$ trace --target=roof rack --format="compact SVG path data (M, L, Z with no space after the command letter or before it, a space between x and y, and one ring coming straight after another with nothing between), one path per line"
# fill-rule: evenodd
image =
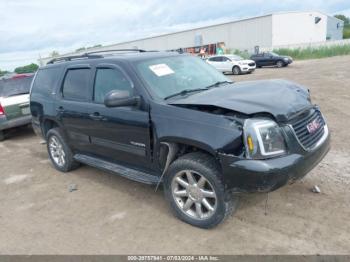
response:
M140 49L114 49L110 50L107 50L95 51L84 53L88 55L93 54L99 53L114 52L141 52L139 53L143 52L147 52L146 50Z
M88 58L88 59L95 58L100 58L104 57L100 55L96 55L82 54L83 55L68 56L56 58L53 59L46 63L49 64L53 64L57 62L69 61L77 59L81 59Z
M111 50L106 50L87 52L85 53L80 55L68 56L56 58L53 59L46 63L48 64L52 64L58 62L69 61L78 59L82 59L86 58L88 59L99 58L103 58L103 55L95 55L93 54L112 52L147 52L146 50L138 49L115 49Z

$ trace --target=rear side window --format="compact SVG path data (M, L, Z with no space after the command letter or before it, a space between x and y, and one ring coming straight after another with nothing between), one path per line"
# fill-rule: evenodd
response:
M46 96L52 94L52 92L56 86L58 82L61 69L60 67L54 67L56 68L51 68L41 69L38 71L33 84L32 93L37 92L42 94Z
M118 90L125 91L129 92L130 96L132 93L132 86L130 82L126 77L121 71L117 69L105 68L99 68L96 72L94 91L94 101L98 103L103 103L105 97L107 93L113 90Z
M222 57L213 57L208 60L216 62L221 62L222 61Z
M89 81L90 77L90 69L84 69L86 68L82 69L69 69L66 74L63 86L62 94L65 99L82 101L86 101L90 99Z

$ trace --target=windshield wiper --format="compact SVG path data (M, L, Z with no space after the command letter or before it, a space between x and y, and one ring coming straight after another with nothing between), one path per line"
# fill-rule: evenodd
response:
M181 91L165 97L164 100L166 100L173 97L178 96L182 96L186 95L190 93L204 91L210 89L208 88L199 88L195 89L186 89Z
M215 83L206 87L208 89L215 87L217 87L223 84L231 84L234 82L230 81L219 81Z

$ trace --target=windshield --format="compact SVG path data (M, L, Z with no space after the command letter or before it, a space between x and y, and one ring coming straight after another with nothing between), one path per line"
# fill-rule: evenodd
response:
M227 56L232 60L238 61L243 60L243 58L237 55L229 55L231 56Z
M273 52L268 53L273 56L279 56L279 55Z
M197 89L204 89L219 82L233 82L210 65L198 58L185 55L180 56L175 56L158 58L137 62L136 66L137 70L141 76L146 82L153 94L154 93L159 97L163 99L186 90L187 91Z
M31 82L33 78L33 76L29 76L27 77L20 78L14 79L4 79L0 80L0 97L7 97L29 93Z

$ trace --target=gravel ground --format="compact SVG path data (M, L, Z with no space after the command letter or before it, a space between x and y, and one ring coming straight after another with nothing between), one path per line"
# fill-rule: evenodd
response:
M7 254L350 254L350 141L349 137L350 121L350 56L296 62L284 69L270 68L258 69L251 75L229 76L236 81L259 79L282 78L297 82L310 88L314 104L319 104L328 121L332 136L332 149L324 161L302 180L269 194L266 208L266 194L242 195L240 209L224 223L211 230L202 230L183 223L175 218L169 210L161 191L155 192L154 187L144 185L85 166L68 174L59 173L50 164L45 147L30 129L19 129L13 132L8 140L0 144L0 254ZM311 193L311 188L317 184L321 190L320 194ZM70 184L77 184L77 190L69 192Z

